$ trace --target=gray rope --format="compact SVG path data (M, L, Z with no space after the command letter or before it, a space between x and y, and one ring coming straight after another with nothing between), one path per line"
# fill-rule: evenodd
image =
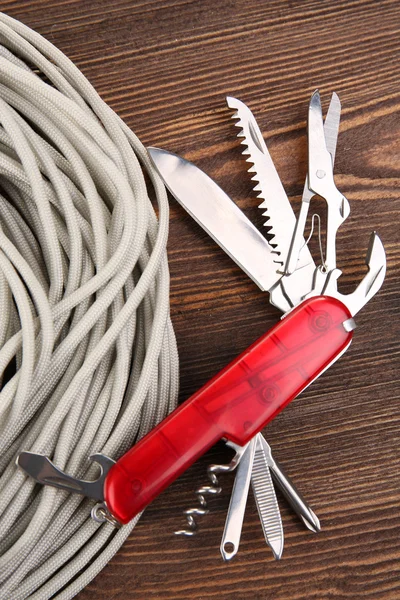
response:
M52 488L38 486L15 467L15 458L22 449L49 455L60 468L79 478L96 478L97 472L87 458L98 451L116 459L176 406L178 387L178 361L176 343L169 315L169 276L166 253L168 229L168 204L165 190L139 140L100 97L79 70L60 51L34 31L4 14L0 15L0 600L72 598L105 566L135 526L138 517L118 531L107 523L99 525L90 519L90 500ZM157 201L158 221L150 201L143 171L147 173Z

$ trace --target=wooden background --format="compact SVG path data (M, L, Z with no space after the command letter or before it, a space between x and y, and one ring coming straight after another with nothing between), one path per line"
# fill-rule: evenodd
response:
M343 110L336 163L336 181L351 203L352 214L339 233L339 265L343 270L344 289L348 290L360 279L370 230L377 229L385 244L389 267L382 291L360 312L354 342L347 354L283 412L264 432L276 455L321 518L322 530L318 536L307 531L280 498L285 532L285 550L281 562L275 562L263 539L253 500L249 502L239 554L231 564L223 564L218 551L233 478L222 477L223 491L194 539L175 538L171 531L183 525L182 510L197 503L192 491L206 480L206 465L211 462L228 462L230 454L222 445L213 449L148 509L126 544L98 577L79 596L79 600L156 600L243 600L400 599L400 485L399 308L400 121L400 3L396 0L379 1L135 0L78 1L32 0L27 2L3 1L1 9L42 33L75 61L108 103L119 113L145 144L162 146L193 160L212 175L259 227L263 223L224 99L229 93L247 102L256 115L289 197L297 211L306 171L306 114L310 93L318 86L326 108L332 90L340 95ZM172 200L169 254L172 281L171 308L181 356L181 396L182 401L279 319L264 295Z

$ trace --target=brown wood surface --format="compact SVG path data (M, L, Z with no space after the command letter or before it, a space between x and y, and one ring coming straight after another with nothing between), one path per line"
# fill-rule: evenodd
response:
M240 553L228 566L220 559L219 546L233 478L222 477L223 494L212 503L212 513L202 519L200 533L193 539L174 538L171 531L183 525L182 509L197 504L192 490L206 481L206 464L229 461L230 454L222 445L214 449L148 508L131 537L102 573L79 596L79 600L155 600L243 600L400 599L400 427L399 342L400 86L400 5L398 0L375 1L137 0L76 1L36 0L2 2L2 9L42 33L75 61L106 101L122 116L145 144L162 146L194 160L215 178L259 227L263 223L224 99L229 93L247 102L255 113L288 194L297 210L306 171L306 111L310 93L319 86L325 107L332 91L339 93L343 110L336 165L336 184L350 199L352 214L339 233L339 261L346 291L364 274L363 260L370 230L377 229L385 244L389 268L382 291L360 312L353 343L348 353L294 402L265 431L277 457L320 516L323 531L317 536L307 532L280 497L285 533L284 559L275 563L264 542L254 503L248 502ZM181 356L181 401L278 320L278 314L264 295L175 203L171 202L169 256L172 282L171 308Z

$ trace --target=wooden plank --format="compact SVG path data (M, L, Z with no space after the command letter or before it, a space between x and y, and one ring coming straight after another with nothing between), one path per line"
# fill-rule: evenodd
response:
M277 456L321 518L322 531L317 537L306 531L281 500L285 534L284 558L277 564L264 544L255 506L249 503L240 552L232 564L222 564L219 548L232 478L222 477L223 491L194 539L173 538L172 531L183 524L180 511L196 503L193 490L205 481L208 462L228 462L230 453L221 445L213 449L148 509L124 547L98 577L79 595L79 599L245 600L396 599L400 598L400 518L399 453L400 431L399 336L400 92L400 4L395 0L318 1L190 0L4 1L1 9L39 31L75 61L106 101L124 118L143 142L167 148L194 160L216 179L260 228L262 221L223 97L234 94L249 104L256 115L286 189L297 210L306 171L306 109L310 93L319 86L325 108L333 89L340 94L343 111L336 163L336 181L351 203L352 214L340 233L338 263L343 270L344 289L348 290L362 277L364 255L370 231L376 229L384 241L388 258L388 273L382 292L358 315L354 341L348 353L271 424L265 433ZM178 206L172 202L169 253L171 273L171 308L181 356L181 397L182 401L275 322L279 316L268 300Z

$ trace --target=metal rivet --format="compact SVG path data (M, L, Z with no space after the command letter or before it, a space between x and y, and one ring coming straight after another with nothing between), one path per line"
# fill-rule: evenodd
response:
M343 322L343 326L346 332L350 332L354 330L356 328L356 324L353 318L350 318Z
M323 170L317 170L316 175L319 179L323 179L326 175L326 172Z

